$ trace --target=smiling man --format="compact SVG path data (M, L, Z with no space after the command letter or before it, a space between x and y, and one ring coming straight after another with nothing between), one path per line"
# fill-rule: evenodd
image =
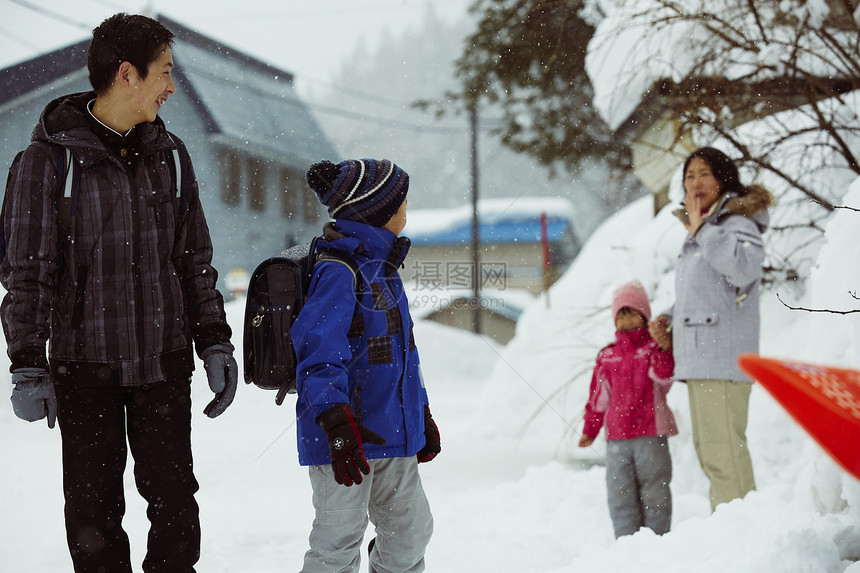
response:
M123 478L128 450L133 454L136 487L148 504L147 515L151 523L143 572L193 573L200 549L200 529L191 451L191 380L194 347L204 362L210 388L217 395L205 411L213 419L225 410L235 395L238 371L220 293L215 289L217 274L211 265L212 246L191 163L178 137L167 132L158 112L176 90L171 49L173 34L157 21L138 15L116 14L94 29L87 64L94 91L60 97L46 106L27 149L21 155L4 201L3 228L8 248L0 269L0 279L8 292L0 309L12 367L12 403L16 416L31 422L47 417L49 428L58 419L61 433L67 541L76 572L131 573L129 540L121 525L125 509ZM65 216L57 214L57 181L80 181ZM180 178L173 152L179 149ZM71 158L67 169L61 163L68 152Z

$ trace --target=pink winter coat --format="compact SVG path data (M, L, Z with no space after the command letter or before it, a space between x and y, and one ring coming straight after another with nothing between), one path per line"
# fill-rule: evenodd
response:
M605 420L607 440L618 440L657 435L670 436L678 433L673 414L666 404L666 395L671 386L674 363L671 351L661 351L646 329L616 333L616 342L603 348L598 355L591 383L590 396L585 409L585 423L583 434L593 439L599 432Z

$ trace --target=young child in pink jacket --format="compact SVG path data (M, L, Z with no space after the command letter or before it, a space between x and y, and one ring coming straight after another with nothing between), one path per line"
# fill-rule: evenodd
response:
M644 526L661 535L669 531L671 522L672 502L669 484L673 475L667 437L678 434L674 418L666 402L666 395L671 385L674 362L670 348L661 349L649 334L647 327L651 314L649 301L644 288L637 280L620 286L613 294L612 310L616 328L616 342L608 345L599 352L591 381L590 394L585 410L583 434L579 442L580 447L590 447L605 422L606 428L606 478L609 508L616 538L634 533Z

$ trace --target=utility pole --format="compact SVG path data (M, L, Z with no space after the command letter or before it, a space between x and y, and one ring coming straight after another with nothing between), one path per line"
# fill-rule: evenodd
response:
M542 257L543 281L543 287L546 303L546 307L550 309L550 295L551 277L550 275L551 271L548 232L547 212L542 212L540 218Z
M481 275L479 266L480 258L479 252L480 244L478 206L478 158L477 139L478 135L477 122L477 100L470 106L471 148L472 201L472 234L473 276L473 332L477 334L481 333L480 316L480 287Z

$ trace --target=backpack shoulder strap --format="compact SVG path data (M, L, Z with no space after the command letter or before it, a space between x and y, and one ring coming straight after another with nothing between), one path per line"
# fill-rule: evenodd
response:
M56 175L54 193L54 203L58 208L62 198L77 201L77 195L80 189L80 171L72 153L70 149L58 144L46 141L35 141L29 145L38 148L49 158L56 168ZM70 180L67 176L71 170L74 175Z
M81 172L79 162L75 160L70 150L60 146L56 146L57 176L57 184L55 193L55 205L57 210L58 236L60 241L65 240L69 232L72 217L76 211L80 192ZM70 170L72 176L68 177Z
M350 269L354 277L356 293L362 293L365 289L364 284L358 266L352 258L338 251L323 251L317 258L315 264L326 261L338 262L346 266Z
M77 207L78 197L80 190L80 169L70 150L60 145L43 141L37 141L30 144L41 149L49 157L53 153L53 162L56 168L55 178L56 183L53 189L53 203L57 212L58 234L58 242L65 240L67 235L70 221ZM0 211L0 226L5 218L6 204L12 182L25 149L17 153L10 166L3 201L3 205ZM5 259L6 244L5 233L0 232L0 260ZM73 174L70 179L68 175L70 168Z
M188 195L189 193L188 188L191 184L189 173L190 160L187 149L181 139L167 132L168 138L174 143L175 147L169 151L165 150L165 159L170 169L171 187L174 194L174 202L178 216L182 216L187 211Z

